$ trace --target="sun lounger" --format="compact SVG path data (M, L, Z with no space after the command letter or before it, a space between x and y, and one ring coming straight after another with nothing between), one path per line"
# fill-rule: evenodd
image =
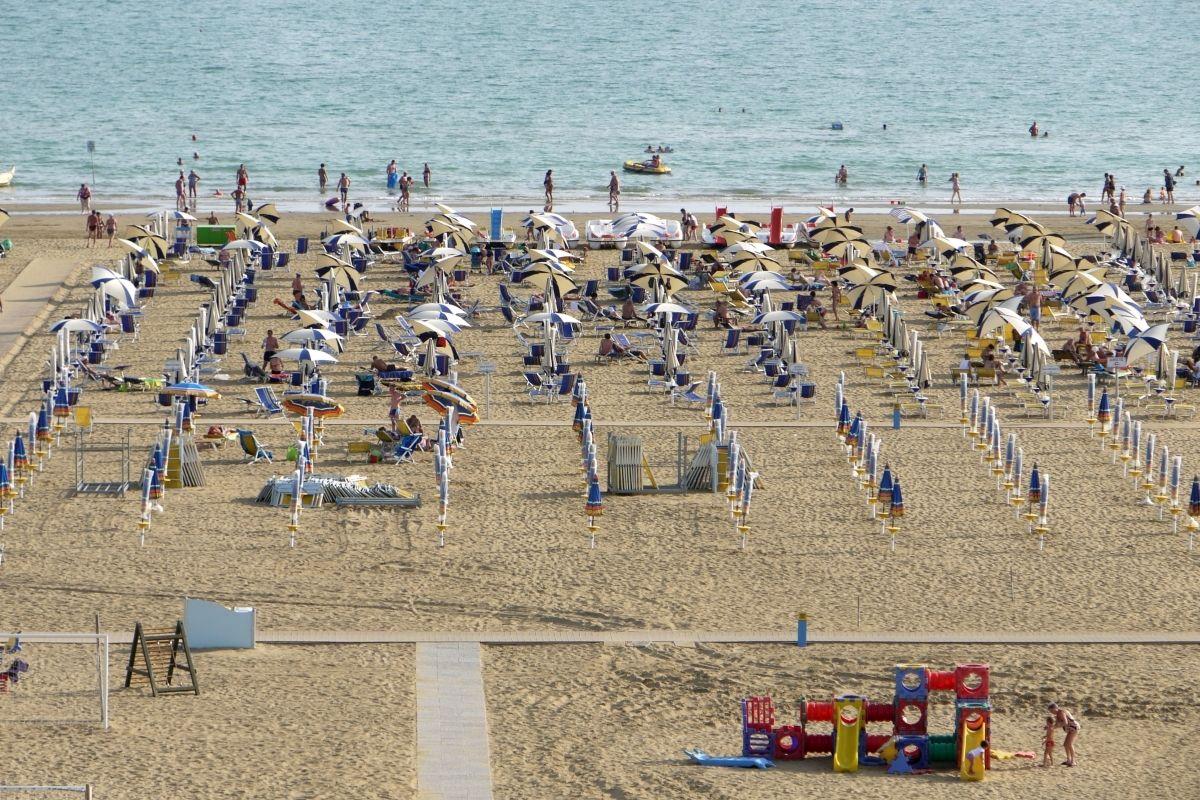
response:
M267 449L263 448L252 431L238 428L237 433L238 441L250 464L255 463L261 459L265 459L269 463L273 462L273 453Z

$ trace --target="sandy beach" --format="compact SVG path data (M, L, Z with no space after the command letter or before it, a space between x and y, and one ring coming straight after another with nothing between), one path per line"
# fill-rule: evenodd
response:
M223 395L204 406L196 426L249 427L279 458L248 465L236 443L202 452L205 487L169 490L141 546L137 490L122 498L77 496L71 437L65 435L0 532L4 630L90 630L97 614L103 629L128 636L135 622L172 623L186 595L257 608L259 631L520 631L629 630L788 631L801 611L822 631L1200 632L1196 557L1185 533L1138 502L1144 494L1088 430L1084 376L1066 365L1054 380L1052 418L1046 419L1017 385L984 388L1032 461L1053 477L1049 532L1041 545L1007 503L959 424L958 389L949 377L967 345L963 330L939 331L914 283L901 281L897 300L925 344L934 376L927 417L908 416L892 428L893 391L867 375L855 351L872 343L859 330L811 327L799 335L800 356L817 388L812 404L778 403L762 374L746 369L752 354L722 352L723 333L702 317L688 365L695 380L716 369L738 438L762 476L743 551L724 496L698 492L606 497L595 549L588 548L582 475L570 401L530 401L515 333L496 310L498 277L474 274L458 290L489 309L457 337L460 384L488 408L456 454L444 548L435 529L437 485L429 452L406 464L372 463L347 448L387 423L388 395L356 397L354 376L385 352L373 329L349 339L338 364L323 371L346 415L326 427L317 470L355 475L422 495L419 510L324 508L303 512L297 548L288 547L287 511L253 502L266 479L291 471L283 456L296 437L288 419L256 419L242 400L253 395L239 352L258 364L268 328L279 334L294 326L273 298L288 300L295 272L314 285L312 250L283 269L258 273L258 298L210 384ZM1001 762L981 787L987 797L1025 797L1053 791L1103 798L1200 793L1195 736L1200 694L1190 676L1197 646L1110 645L998 646L813 645L485 646L483 668L495 797L785 797L817 792L836 797L958 796L963 790L951 773L892 782L879 770L835 776L824 758L761 773L693 767L680 754L685 746L732 754L741 748L736 702L747 693L773 693L781 703L843 691L884 694L897 662L991 662L997 748L1039 751L1043 704L1057 697L1084 722L1077 768L1040 770L1023 761ZM194 797L417 797L413 647L403 643L326 646L274 645L197 655L202 695L161 698L114 690L109 733L74 725L25 725L0 770L0 782L91 782L101 798L162 796L168 782ZM0 264L0 287L30 265L71 258L79 265L2 369L0 441L40 399L55 318L80 313L92 292L89 268L121 251L85 248L81 215L16 214L1 231L16 247ZM702 409L648 390L644 365L595 359L601 336L587 323L570 359L587 380L602 461L608 434L640 436L659 482L674 483L680 446L693 453L706 427ZM124 336L107 361L131 376L159 377L209 293L189 275L215 274L202 260L174 266L146 307L137 337ZM882 457L903 481L906 508L894 549L867 507L834 432L833 385L843 373L850 404L882 439ZM153 393L105 391L89 382L82 401L99 421L89 440L115 444L128 434L139 467L164 419ZM1200 441L1191 412L1164 419L1137 385L1125 383L1126 408L1182 460L1186 479L1200 468ZM1109 248L1085 218L1046 219L1077 256ZM287 214L273 229L285 251L322 230L329 214ZM31 687L50 687L56 648L33 645ZM587 251L575 279L602 278L617 250ZM406 287L400 265L378 264L368 273L368 289ZM1041 325L1051 348L1074 336L1078 326L1065 319ZM430 213L381 215L373 225L419 229ZM968 237L991 231L984 208L960 216ZM388 324L408 306L376 296L372 315ZM872 213L855 219L874 240L894 218ZM1196 342L1172 324L1169 345L1188 356ZM401 407L435 430L437 415L418 401ZM713 293L687 290L680 298L711 310ZM88 473L113 474L115 460L97 453ZM115 688L128 650L116 646L111 662ZM1197 404L1196 389L1183 388L1180 404Z

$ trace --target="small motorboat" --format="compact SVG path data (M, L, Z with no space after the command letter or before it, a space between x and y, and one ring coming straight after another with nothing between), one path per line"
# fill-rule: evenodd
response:
M624 171L636 173L662 175L671 173L671 168L664 163L660 163L656 166L650 161L628 160L623 163Z
M0 187L6 187L12 184L15 173L15 165L12 165L8 171L0 172Z

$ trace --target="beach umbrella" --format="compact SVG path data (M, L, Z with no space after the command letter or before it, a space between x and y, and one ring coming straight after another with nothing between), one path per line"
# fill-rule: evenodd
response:
M123 278L117 278L103 282L100 286L100 290L103 294L116 300L118 305L122 310L137 307L137 287L130 281Z
M460 328L451 321L443 319L409 319L408 323L420 339L447 337L460 332ZM397 319L404 319L398 315Z
M196 382L186 381L168 385L159 391L165 394L182 397L191 397L207 399L219 399L221 395L215 389Z
M591 546L595 548L595 535L598 528L594 521L603 514L603 503L598 476L589 476L585 506L585 512L588 518L588 527L591 537Z
M426 321L435 320L447 323L454 328L456 332L464 328L472 327L470 322L458 315L443 311L427 310L425 311L414 311L409 314L408 319Z
M1125 351L1125 356L1129 364L1141 359L1156 355L1166 342L1168 335L1169 323L1162 323L1147 328L1131 337Z
M139 264L145 269L158 272L158 266L153 253L148 249L137 242L122 238L117 238L117 242L122 245L127 249L135 256L135 263Z
M920 246L934 250L940 256L944 258L950 257L971 246L970 242L957 238L938 235L929 239Z
M800 322L804 320L805 316L797 312L782 310L775 310L756 315L751 321L751 324L758 325L763 325L773 323Z
M1102 426L1108 422L1111 418L1111 409L1109 396L1106 388L1102 389L1096 412L1097 420Z
M305 416L311 412L315 418L335 418L344 414L344 408L332 398L320 394L304 393L306 394L285 395L282 401L283 408L293 414Z
M1023 335L1031 326L1014 310L1004 307L994 307L987 310L981 317L977 327L977 336L981 338L992 331L1010 325L1018 335Z
M346 220L341 218L330 220L328 224L328 231L329 235L327 239L341 233L347 233L356 235L361 237L365 235L361 228Z
M659 275L641 275L632 279L631 284L648 288L657 286L661 288L666 296L668 296L687 288L688 284L687 280L670 274L660 276Z
M882 513L886 513L892 502L894 487L894 480L892 472L889 465L885 463L882 473L879 479L877 494L877 503Z
M1176 213L1175 218L1178 224L1187 231L1194 237L1200 235L1200 204Z
M93 333L100 333L104 331L104 325L89 319L77 318L67 318L56 321L51 327L49 331L53 332L78 333L82 332Z
M268 248L264 243L248 239L237 239L226 244L220 249L225 250L246 250L256 253L258 253Z
M869 284L856 285L848 291L846 296L852 307L856 310L861 310L873 306L879 305L882 301L891 291L884 286Z
M435 392L443 392L452 394L458 397L467 405L475 408L476 404L472 397L462 387L457 384L445 379L433 377L426 377L422 379L422 386L425 390Z
M769 245L756 239L751 239L737 242L725 248L721 252L721 256L727 257L731 260L736 256L742 254L764 254L773 252L773 248Z
M643 313L651 315L664 314L686 314L690 313L689 309L676 303L668 302L660 302L658 303L650 303L642 307Z
M477 407L458 394L441 390L433 391L427 390L421 398L427 405L443 417L447 417L453 412L461 423L469 425L476 423L479 419Z
M559 312L539 312L525 317L525 322L532 323L542 322L555 325L560 324L581 325L580 320L571 315Z
M319 326L323 327L331 325L340 320L340 317L328 311L312 309L299 309L296 313L301 323L307 326Z
M1042 487L1041 473L1036 461L1030 470L1027 494L1028 501L1031 506L1040 502Z
M647 215L640 215L639 218L618 222L614 221L613 232L617 237L635 240L653 239L658 240L670 238L670 229L665 220Z
M627 275L631 277L650 275L658 277L665 277L669 276L686 280L686 276L678 269L665 260L647 262L627 271Z
M359 272L351 267L338 265L340 266L326 266L317 268L316 273L323 279L329 281L335 286L350 291L358 291L362 277Z
M353 265L336 254L325 252L317 254L316 261L316 267L340 267L352 269Z
M861 257L853 260L849 263L838 268L838 273L840 278L853 284L860 284L865 283L883 273L882 270L869 266Z
M413 308L408 314L419 319L421 314L431 312L439 312L449 314L460 317L465 317L468 313L458 306L450 303L423 303Z
M1063 247L1058 245L1048 244L1043 247L1042 269L1054 270L1072 268L1077 267L1077 262L1074 256Z
M890 510L890 517L894 519L903 517L905 509L902 494L901 483L898 478L894 478L889 506Z
M776 272L784 271L784 265L778 260L766 254L752 253L744 253L730 261L734 269Z
M844 438L849 430L851 422L850 410L848 404L843 400L839 413L837 424L837 434Z
M327 329L318 327L319 328L302 328L291 331L281 337L285 341L296 344L304 344L313 342L340 341L344 338L335 332Z
M305 348L289 348L279 351L276 355L282 359L286 359L295 360L301 362L308 361L315 364L328 363L332 364L338 361L334 356L323 351L304 347Z
M1071 268L1057 271L1052 273L1048 276L1050 285L1059 289L1064 297L1070 297L1080 294L1085 294L1104 284L1104 268L1084 269Z
M336 249L347 248L359 251L364 251L369 244L367 240L358 234L352 233L340 233L331 236L324 240L324 244Z
M565 268L569 269L568 262L572 262L576 264L582 263L583 257L573 253L568 250L555 248L547 249L535 249L529 251L531 262L544 261L557 261Z

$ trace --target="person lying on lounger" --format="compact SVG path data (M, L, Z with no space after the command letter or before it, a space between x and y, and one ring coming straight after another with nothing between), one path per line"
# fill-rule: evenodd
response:
M599 347L599 355L609 357L614 359L628 356L641 360L645 360L645 355L642 351L631 348L622 347L619 343L612 339L611 334L605 333Z

